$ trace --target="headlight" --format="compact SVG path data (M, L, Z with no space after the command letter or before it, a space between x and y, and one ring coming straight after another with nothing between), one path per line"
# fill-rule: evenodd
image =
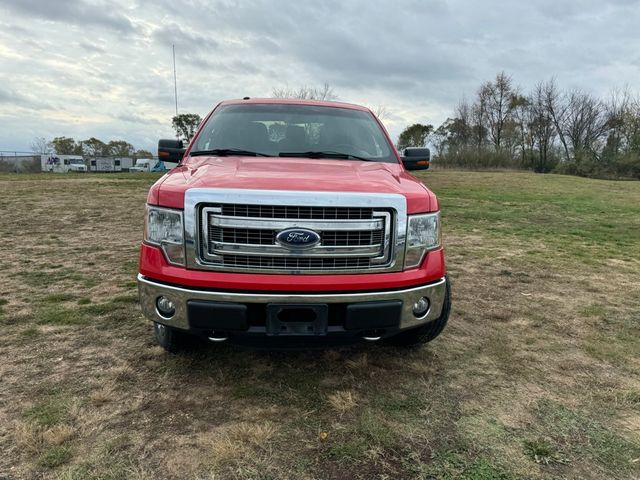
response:
M441 243L440 220L440 214L438 213L428 214L412 215L408 217L408 221L406 243L405 268L411 268L419 266L424 256L425 252L439 247Z
M161 247L169 263L180 265L184 265L185 261L184 254L183 225L183 216L182 211L146 205L144 241L148 243Z

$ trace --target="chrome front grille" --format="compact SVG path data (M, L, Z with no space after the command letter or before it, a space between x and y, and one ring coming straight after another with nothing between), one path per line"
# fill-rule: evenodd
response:
M184 218L187 268L243 273L327 274L334 273L390 272L402 270L406 227L406 200L402 195L352 192L322 192L203 188L193 188L186 191ZM276 238L281 231L296 228L311 230L319 235L319 240L305 248L291 246Z
M231 204L214 204L204 206L201 213L203 237L202 261L238 269L246 269L254 271L321 272L368 269L388 265L391 260L390 246L392 211L369 208L327 207ZM310 248L302 249L291 248L279 243L276 238L280 231L297 227L301 227L313 230L321 236L319 244Z

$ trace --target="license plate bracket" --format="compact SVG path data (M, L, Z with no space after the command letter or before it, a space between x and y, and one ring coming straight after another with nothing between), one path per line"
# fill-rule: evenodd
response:
M267 335L300 336L322 336L327 334L328 322L328 304L315 304L303 303L299 304L285 303L271 303L267 305L267 314L266 325Z

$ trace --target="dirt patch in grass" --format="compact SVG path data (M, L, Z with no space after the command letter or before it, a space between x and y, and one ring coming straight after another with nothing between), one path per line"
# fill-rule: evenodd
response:
M155 345L138 306L135 277L145 195L154 176L0 175L0 234L11 247L0 259L0 322L2 326L0 374L0 474L15 478L110 478L333 479L352 478L483 479L542 478L635 479L640 467L640 331L640 183L616 183L550 175L442 171L423 174L441 200L448 265L453 285L453 308L450 324L441 337L424 349L405 351L376 344L312 352L251 352L228 345L201 345L183 356L168 355Z

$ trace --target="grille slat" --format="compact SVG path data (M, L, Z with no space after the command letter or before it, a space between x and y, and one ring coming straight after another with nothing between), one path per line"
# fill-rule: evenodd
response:
M211 224L209 226L209 239L214 242L235 243L253 245L275 245L276 230L254 229L246 229L226 227L222 227ZM378 245L382 244L384 231L382 229L371 231L325 231L321 233L321 246L365 246Z
M324 231L321 235L321 244L325 246L358 246L377 245L382 243L384 231L381 228L380 230L368 231Z
M335 219L356 220L373 219L374 208L349 207L326 207L304 206L281 206L259 205L223 204L216 206L221 208L223 216L261 218L296 219L319 219L328 220Z
M223 265L233 267L241 267L265 269L310 270L330 270L353 269L366 268L370 266L370 258L358 257L342 258L344 257L320 258L275 257L269 256L225 255L223 258Z
M230 228L224 228L210 224L209 227L209 239L214 242L233 243L255 245L273 245L275 242L275 230L252 229Z

